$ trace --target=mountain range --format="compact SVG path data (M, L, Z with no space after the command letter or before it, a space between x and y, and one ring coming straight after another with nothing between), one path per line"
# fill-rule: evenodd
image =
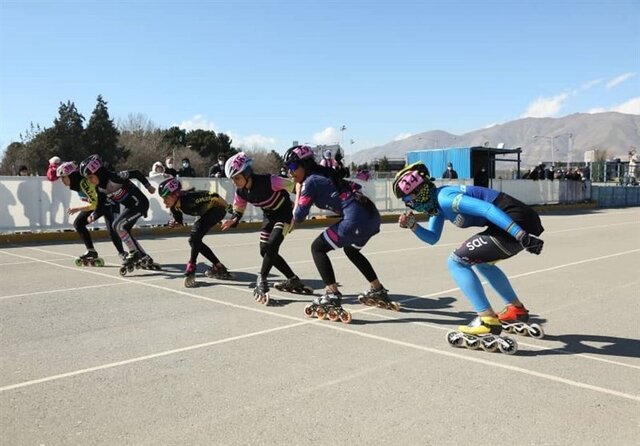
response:
M578 113L558 118L524 118L458 135L441 130L430 130L382 145L359 151L351 155L352 161L358 164L385 157L389 159L404 158L407 151L443 148L480 146L512 148L522 147L522 167L532 167L542 162L559 161L583 162L585 153L596 149L596 157L619 158L624 161L628 160L628 154L633 148L640 150L640 116L615 112L593 113Z

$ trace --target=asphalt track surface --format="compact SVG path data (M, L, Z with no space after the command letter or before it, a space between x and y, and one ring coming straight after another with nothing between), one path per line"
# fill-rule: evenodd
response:
M184 289L182 273L188 252L186 236L141 239L143 246L165 268L158 272L140 270L121 278L114 249L104 240L96 245L108 264L102 268L77 268L72 259L84 249L77 243L6 247L0 250L0 420L2 445L124 445L263 444L438 445L442 444L635 445L640 437L640 274L640 208L543 216L545 248L540 257L524 253L500 264L548 336L543 340L517 336L520 350L514 356L449 347L444 333L472 317L471 307L448 274L445 262L450 251L476 231L446 226L439 245L429 246L395 224L385 224L364 250L384 284L403 307L400 313L359 305L355 296L368 285L340 251L330 254L354 321L350 325L306 318L302 312L310 297L272 291L278 306L262 306L252 299L252 285L259 267L257 232L223 234L213 229L205 240L236 275L235 281L217 281L200 275L198 288ZM282 253L298 274L320 294L322 286L310 256L309 246L322 227L295 230L284 242ZM490 290L488 294L496 309L503 305Z

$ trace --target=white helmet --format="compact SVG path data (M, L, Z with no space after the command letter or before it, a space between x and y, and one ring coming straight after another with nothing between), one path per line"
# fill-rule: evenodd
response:
M243 151L239 153L234 155L226 161L225 168L225 173L228 178L232 178L237 175L246 171L249 175L251 173L251 169L252 161Z

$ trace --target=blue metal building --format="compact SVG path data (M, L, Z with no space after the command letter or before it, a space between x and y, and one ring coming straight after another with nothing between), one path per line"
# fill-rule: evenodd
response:
M496 148L480 146L472 147L450 148L408 151L406 154L408 164L421 161L427 166L433 177L437 178L441 178L443 173L447 168L447 163L451 162L454 170L458 173L458 178L475 178L483 168L488 174L488 178L495 178L495 162L500 161L517 162L518 179L520 176L521 148L510 149ZM496 155L517 155L517 159L500 158L496 158Z

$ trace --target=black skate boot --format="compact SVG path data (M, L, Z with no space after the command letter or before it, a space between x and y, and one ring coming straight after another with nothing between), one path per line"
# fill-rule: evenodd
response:
M254 298L256 301L265 305L268 305L270 300L269 291L269 286L267 281L263 280L262 276L258 275L256 286L254 290Z
M206 277L222 280L228 280L233 279L233 276L227 269L223 264L219 264L219 266L213 265L205 273Z
M119 271L120 275L124 276L128 273L131 273L137 265L141 257L140 251L131 251L126 257L123 261L122 265Z
M294 275L286 280L275 284L274 287L280 291L284 291L299 294L313 294L313 289L303 283L298 277Z
M97 252L93 249L87 251L75 260L75 266L97 266L101 267L104 266L104 260L98 256Z
M147 254L143 254L140 258L136 264L136 269L141 268L147 270L160 270L161 268L159 264L155 263L153 259Z
M358 297L359 302L365 305L370 306L377 306L378 308L389 309L396 311L400 311L400 304L395 301L391 301L388 294L388 290L383 287L379 288L381 289L376 290L372 288L365 292L360 294Z
M342 308L342 295L339 291L335 293L329 290L326 290L324 296L317 296L313 299L311 304L306 306L304 310L306 317L316 317L321 320L327 316L329 320L334 321L340 320L342 322L346 324L350 323L352 319L351 314Z

